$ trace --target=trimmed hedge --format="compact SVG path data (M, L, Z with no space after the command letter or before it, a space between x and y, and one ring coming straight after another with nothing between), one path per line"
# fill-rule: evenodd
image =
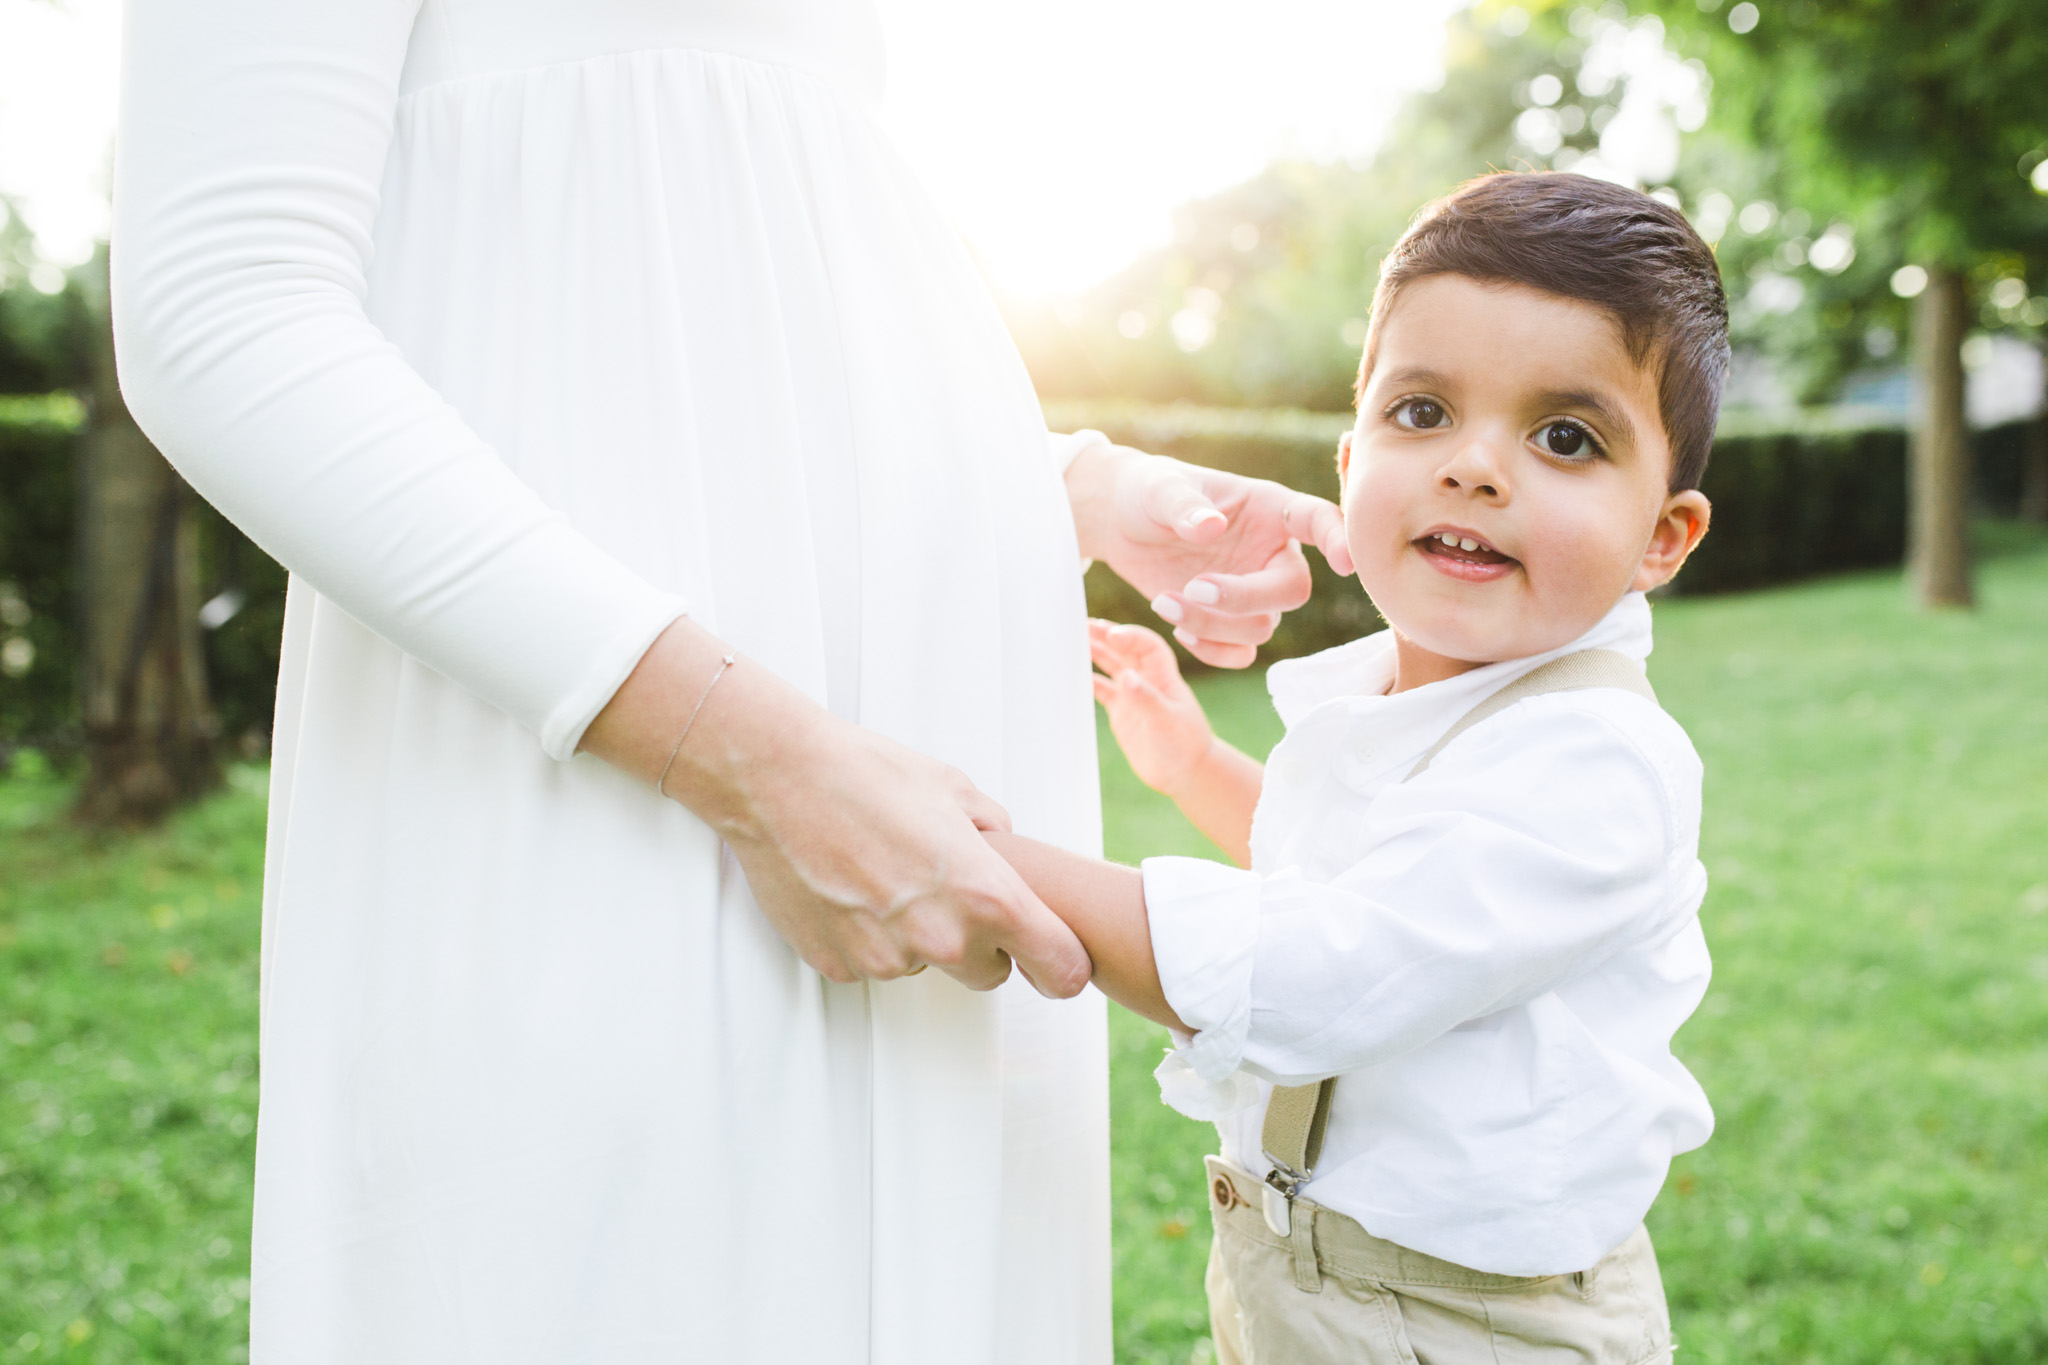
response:
M1717 440L1704 488L1715 505L1714 530L1673 589L1689 593L1740 590L1827 572L1897 563L1904 551L1906 437L1897 428L1822 417L1768 430L1726 425ZM0 670L0 751L26 740L62 749L77 741L73 632L75 566L73 449L85 415L75 399L0 397L0 642L21 638L35 651L31 667L17 677ZM1268 478L1334 499L1337 491L1333 452L1350 416L1289 410L1254 411L1175 405L1053 404L1046 411L1054 429L1098 428L1118 441L1199 463ZM273 706L286 577L284 571L203 502L198 506L205 594L233 588L245 596L241 611L207 638L212 699L224 734L250 748L266 742ZM1270 659L1311 652L1373 631L1381 622L1355 581L1337 576L1311 551L1315 590L1309 605L1287 616L1261 656ZM1984 511L2009 515L2017 505L2026 440L2024 423L1976 433L1977 488ZM1145 601L1100 565L1088 577L1090 611L1097 615L1158 626Z
M1732 420L1723 424L1702 486L1715 510L1712 531L1669 591L1689 594L1743 590L1830 572L1895 564L1904 556L1907 434L1893 424L1819 412L1767 427ZM1334 455L1338 438L1351 424L1351 415L1115 403L1047 403L1046 416L1054 430L1097 429L1120 443L1275 481L1333 499L1338 491ZM1377 628L1380 621L1354 580L1340 579L1311 551L1316 589L1308 605L1287 617L1261 657L1279 659L1328 647ZM2016 423L1974 433L1978 502L1987 514L2012 515L2018 503L2028 424ZM1160 622L1136 594L1099 565L1088 576L1091 613L1157 627Z

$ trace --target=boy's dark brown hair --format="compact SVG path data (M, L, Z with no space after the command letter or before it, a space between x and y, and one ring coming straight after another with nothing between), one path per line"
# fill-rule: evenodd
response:
M1382 264L1356 391L1362 396L1373 366L1380 326L1405 285L1433 275L1457 274L1485 283L1517 284L1598 307L1615 318L1634 363L1659 365L1660 414L1672 452L1671 491L1697 488L1708 462L1729 355L1727 303L1715 257L1679 211L1644 193L1581 175L1556 172L1510 172L1479 177L1423 209Z

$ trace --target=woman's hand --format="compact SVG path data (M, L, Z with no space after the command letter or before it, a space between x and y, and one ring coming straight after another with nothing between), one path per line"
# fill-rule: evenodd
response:
M1248 478L1104 443L1083 451L1068 467L1066 481L1083 556L1103 561L1146 596L1192 654L1213 666L1247 667L1284 613L1306 602L1312 582L1299 542L1314 543L1337 572L1352 572L1340 511L1331 503L1269 481Z
M1100 673L1093 678L1095 697L1107 713L1112 731L1134 773L1151 788L1175 798L1186 792L1209 755L1214 736L1199 702L1179 673L1174 654L1163 638L1144 627L1091 620L1089 624L1091 656Z
M1090 978L1091 965L1078 939L986 844L980 830L1009 830L1008 815L959 771L834 717L761 666L744 658L706 694L726 647L687 618L669 627L585 734L584 748L653 783L699 697L704 699L662 786L717 831L736 853L762 911L803 959L830 980L891 979L933 964L973 989L991 989L1006 980L1013 960L1040 992L1059 999L1078 993Z

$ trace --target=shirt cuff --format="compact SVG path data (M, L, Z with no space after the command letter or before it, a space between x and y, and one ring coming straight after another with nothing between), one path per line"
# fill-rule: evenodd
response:
M1204 1080L1196 1069L1188 1048L1178 1047L1169 1051L1154 1072L1163 1102L1185 1116L1199 1121L1218 1122L1258 1104L1261 1091L1253 1078L1242 1071L1234 1072L1216 1083Z
M1177 1016L1195 1031L1193 1038L1174 1050L1156 1073L1165 1102L1186 1115L1212 1119L1248 1106L1258 1098L1254 1081L1240 1072L1250 1026L1252 981L1259 933L1262 878L1251 872L1202 859L1166 857L1145 860L1143 867L1144 892L1151 940L1163 993Z
M1075 459L1084 451L1098 444L1107 445L1113 444L1102 432L1090 429L1084 429L1070 434L1048 433L1048 450L1056 471L1063 476Z

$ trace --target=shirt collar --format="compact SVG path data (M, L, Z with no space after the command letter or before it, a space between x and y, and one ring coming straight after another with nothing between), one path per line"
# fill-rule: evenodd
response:
M1395 658L1393 631L1383 631L1310 656L1275 663L1268 671L1267 685L1277 713L1290 728L1315 708L1333 700L1385 696L1393 680ZM1492 664L1402 694L1429 710L1439 701L1477 700L1525 673L1563 655L1587 649L1608 649L1642 661L1652 653L1651 610L1645 594L1633 591L1623 596L1599 622L1577 639L1551 652Z

